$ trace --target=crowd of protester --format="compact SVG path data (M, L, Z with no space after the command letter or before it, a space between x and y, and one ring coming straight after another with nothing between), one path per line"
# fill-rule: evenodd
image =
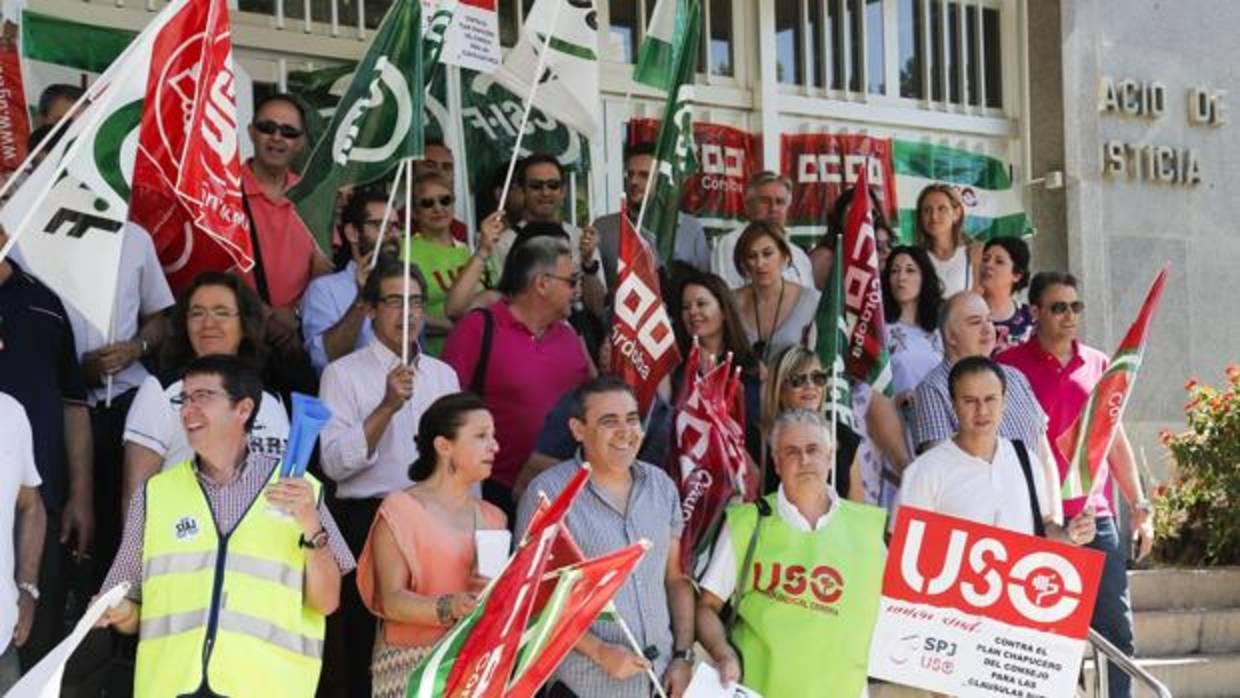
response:
M1132 616L1111 488L1103 487L1082 513L1065 521L1059 489L1068 464L1054 443L1081 411L1108 358L1078 340L1084 316L1076 277L1058 269L1033 273L1028 245L1016 237L970 243L958 192L929 185L917 199L914 245L898 245L886 220L875 221L892 390L853 385L853 423L831 420L825 405L830 368L815 353L815 316L853 190L836 202L826 236L807 252L786 234L792 182L775 172L759 172L748 182L745 223L709 243L699 222L682 212L673 258L659 274L681 356L698 346L706 369L729 356L740 371L747 457L759 498L729 509L704 572L683 569L674 419L694 368L676 367L643 415L631 386L609 375L609 306L617 281L621 212L580 228L565 220L566 170L554 157L537 153L522 160L504 208L484 217L474 232L455 216L453 152L431 141L411 183L414 227L408 244L382 183L341 193L333 263L319 250L285 193L298 179L290 164L306 145L304 113L296 100L280 94L258 102L249 130L255 156L244 165L243 190L260 264L250 273L205 271L174 298L145 230L125 227L114 341L106 342L12 256L0 263L0 465L7 471L0 497L0 609L0 692L53 647L93 594L128 582L125 601L107 612L106 695L258 695L248 682L262 675L262 695L399 696L410 669L473 605L487 578L480 576L474 534L490 529L524 530L542 492L553 497L587 461L591 479L566 518L569 530L588 557L646 538L652 545L614 601L633 641L613 621L600 619L557 670L546 696L651 696L651 673L678 698L700 656L767 696L865 695L869 633L878 603L886 530L904 503L1101 550L1108 556L1093 625L1123 650L1133 652ZM824 563L847 575L850 592L834 614L815 614L769 591L774 560ZM290 434L288 399L293 390L317 395L332 412L307 478L281 478L278 466ZM1122 430L1109 460L1143 555L1152 540L1150 513ZM654 158L648 144L634 144L622 161L629 217L639 212ZM1110 696L1130 696L1125 675L1111 673Z

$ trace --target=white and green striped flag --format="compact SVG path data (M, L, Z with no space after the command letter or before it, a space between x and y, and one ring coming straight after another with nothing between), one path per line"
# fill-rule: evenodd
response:
M696 47L685 40L690 14L697 11L697 3L692 3L688 0L657 0L651 16L647 30L640 47L633 78L636 82L663 90L670 90L675 82L679 56L686 48L691 51Z
M917 213L914 209L920 192L925 186L938 183L950 185L959 191L965 205L965 233L978 242L993 238L1031 235L1034 231L1024 208L1021 191L1013 186L1008 166L1005 162L990 156L960 149L923 142L895 140L893 144L893 165L897 187L897 200L900 204L900 239L907 243L913 242Z

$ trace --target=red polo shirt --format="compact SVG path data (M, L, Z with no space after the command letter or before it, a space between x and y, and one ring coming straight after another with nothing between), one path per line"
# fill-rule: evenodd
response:
M299 307L301 297L311 278L316 242L297 212L291 200L285 197L275 201L265 193L252 172L251 162L247 161L242 168L243 189L258 236L272 307L282 309ZM300 178L296 173L288 172L285 190L296 184ZM250 286L257 289L253 271L243 276Z
M1069 462L1056 443L1057 438L1070 428L1073 422L1084 409L1091 391L1107 369L1110 360L1106 355L1095 349L1074 341L1072 355L1066 364L1061 364L1057 358L1043 349L1036 336L996 356L998 362L1020 370L1026 377L1048 418L1048 437L1055 455L1061 480L1066 477ZM1092 500L1098 516L1111 516L1114 509L1110 501L1109 470L1101 486L1102 494Z

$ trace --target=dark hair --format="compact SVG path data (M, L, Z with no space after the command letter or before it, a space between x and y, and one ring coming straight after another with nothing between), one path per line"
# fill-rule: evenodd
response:
M542 164L550 164L555 166L561 180L566 180L566 175L564 167L555 156L545 153L535 153L525 158L521 164L520 162L521 169L519 181L524 188L526 181L525 176L531 166Z
M68 129L64 128L57 129L55 124L50 124L41 126L31 132L27 140L27 147L28 151L33 151L46 141L44 148L44 152L49 152L56 146Z
M367 206L373 203L379 203L386 207L388 196L381 188L367 187L354 190L341 211L341 223L351 224L360 231L364 225L367 217L366 212Z
M560 237L540 235L528 237L515 244L506 257L497 290L504 295L510 297L520 294L530 288L539 274L553 273L560 257L571 256L572 250L568 241Z
M636 394L630 385L618 377L611 375L604 375L589 380L577 387L573 392L570 404L569 417L585 422L586 405L589 398L593 396L618 392L623 392L636 400Z
M38 102L38 111L39 115L46 117L53 103L59 99L67 99L73 102L77 102L85 92L83 88L77 85L62 83L56 83L46 87L40 95Z
M893 248L882 271L881 285L885 320L889 322L897 322L900 317L900 308L894 297L890 281L891 271L897 255L904 255L910 257L919 269L922 279L917 301L916 324L927 332L935 331L938 323L940 308L943 302L941 282L927 252L923 248L909 245L901 245Z
M1012 284L1011 292L1015 293L1029 285L1029 267L1031 255L1028 245L1023 239L1016 237L1003 237L991 239L983 246L983 254L993 247L1001 247L1006 251L1012 260L1013 272L1019 275L1019 279Z
M445 148L451 152L451 148L447 145L442 137L428 137L424 139L423 149L434 146Z
M1064 285L1079 290L1077 278L1069 272L1051 270L1040 272L1033 276L1030 287L1029 296L1029 303L1034 306L1039 306L1041 298L1047 289L1055 285Z
M497 168L493 174L490 181L490 190L501 189L506 181L508 172L508 164L505 164ZM520 186L524 181L524 171L528 158L519 158L517 161L513 171L513 183ZM498 205L498 200L495 201L496 205Z
M245 431L250 433L262 402L263 386L257 370L249 360L235 355L211 354L199 357L190 362L184 373L184 378L201 375L215 375L220 377L222 385L233 405L246 398L253 402L254 408L245 425Z
M367 277L361 293L362 300L372 307L376 307L380 303L381 285L383 281L392 278L402 278L405 273L405 262L396 256L381 254L374 268ZM425 298L428 293L428 287L424 276L417 264L410 261L409 266L409 277L419 285L419 289Z
M828 213L827 220L827 231L820 240L818 244L832 250L836 249L838 240L843 237L848 209L852 203L856 190L856 186L851 186L842 192L836 199ZM869 187L873 225L876 231L880 228L890 231L891 229L884 212L881 198L878 191L875 187Z
M746 336L734 294L722 278L714 274L686 268L678 278L679 282L674 288L668 310L682 356L688 356L693 340L683 322L683 306L685 290L691 285L700 286L710 293L720 305L723 321L723 343L725 351L732 353L734 365L739 365L747 373L756 373L758 361Z
M623 163L627 166L628 160L636 156L654 156L656 151L655 144L649 141L643 141L631 145L626 148L623 158Z
M269 104L281 102L291 105L297 112L300 120L300 124L303 128L307 125L306 109L298 98L290 94L278 92L266 96L257 101L254 105L253 110L254 118L257 119L258 114Z
M988 371L994 374L1000 382L1002 394L1006 394L1007 380L1001 366L989 357L981 356L969 356L961 359L954 364L949 374L948 381L949 395L953 400L956 396L956 388L960 380L967 376L983 373Z
M442 437L450 440L454 440L464 424L469 413L488 410L482 398L470 392L458 392L439 397L423 412L419 420L417 433L414 439L417 451L417 459L409 466L408 475L412 481L421 481L431 477L438 463L438 456L434 444L435 438Z
M182 293L171 312L170 331L161 356L163 371L176 371L189 364L197 357L189 340L187 316L190 300L199 289L211 286L222 287L231 290L237 303L242 333L242 338L237 354L257 367L261 367L266 358L265 323L262 304L257 294L236 275L217 271L206 271L197 275Z
M749 274L744 265L750 247L754 244L756 240L764 236L772 238L780 252L786 259L791 264L792 256L790 245L781 227L777 225L763 221L756 221L748 224L744 229L738 239L733 252L733 263L738 273L744 278L748 279Z

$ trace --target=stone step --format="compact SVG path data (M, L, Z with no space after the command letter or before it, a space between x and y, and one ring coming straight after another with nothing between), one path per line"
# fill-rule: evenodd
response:
M1130 572L1129 577L1134 611L1154 611L1213 608L1240 608L1240 567L1192 570L1174 569L1140 570Z
M1135 613L1135 636L1137 640L1137 656L1150 658L1199 654L1223 654L1240 652L1240 608L1217 608L1158 611L1143 611Z
M1138 664L1166 685L1175 698L1234 698L1240 695L1240 653L1212 655L1198 655L1139 659ZM1093 687L1094 665L1093 660L1086 660L1084 668L1087 690L1084 695L1088 698L1094 698ZM1156 694L1134 681L1133 698L1155 698Z

